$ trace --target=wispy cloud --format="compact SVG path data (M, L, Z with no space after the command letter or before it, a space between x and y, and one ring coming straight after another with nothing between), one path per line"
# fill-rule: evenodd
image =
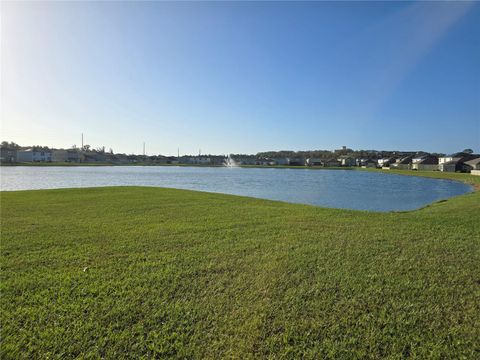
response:
M369 80L368 89L362 96L363 106L363 113L373 115L381 108L384 101L392 94L405 78L415 67L435 46L454 24L458 22L469 10L473 6L474 2L445 2L423 3L413 4L380 22L373 26L364 36L371 36L387 32L391 34L388 40L387 53L382 56L383 64L377 64L373 72L374 76Z

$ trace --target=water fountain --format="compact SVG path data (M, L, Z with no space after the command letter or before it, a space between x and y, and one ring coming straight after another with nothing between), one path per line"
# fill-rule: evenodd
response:
M225 159L223 165L226 167L231 168L235 168L239 167L239 164L230 156L232 155L228 155Z

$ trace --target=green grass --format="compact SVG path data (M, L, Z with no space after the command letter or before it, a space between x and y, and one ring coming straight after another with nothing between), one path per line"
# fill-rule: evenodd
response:
M377 213L329 209L241 197L161 188L119 187L104 188L31 191L1 193L1 358L123 358L127 357L226 358L398 358L479 359L480 352L480 192L470 193L411 212Z

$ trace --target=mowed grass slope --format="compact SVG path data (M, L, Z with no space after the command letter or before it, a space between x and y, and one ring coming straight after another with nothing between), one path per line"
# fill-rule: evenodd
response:
M1 193L1 358L137 357L220 358L405 358L480 358L480 192L468 194L412 212L376 213L328 209L224 195L159 188L119 187Z

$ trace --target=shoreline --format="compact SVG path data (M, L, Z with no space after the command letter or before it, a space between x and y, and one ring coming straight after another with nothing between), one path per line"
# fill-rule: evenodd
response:
M476 191L480 191L480 176L473 175L469 173L433 171L411 170L382 169L372 168L350 167L338 167L306 166L272 165L267 166L263 165L239 165L238 168L253 169L257 168L266 169L280 169L325 170L341 170L373 172L388 174L394 174L408 176L426 177L440 179L458 181L472 185ZM138 167L189 167L222 168L226 166L220 165L188 164L149 164L143 163L123 164L101 163L16 163L14 164L0 164L0 169L3 167L90 167L88 166L97 167Z

